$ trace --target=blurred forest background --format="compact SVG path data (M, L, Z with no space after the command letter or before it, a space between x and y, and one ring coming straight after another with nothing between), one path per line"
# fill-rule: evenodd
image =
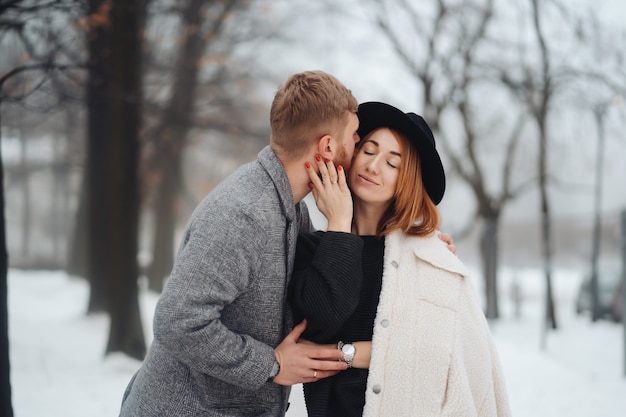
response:
M0 128L4 219L3 284L0 296L6 330L6 268L63 269L90 282L91 292L86 312L108 312L112 320L107 352L120 351L141 359L146 350L136 297L140 288L160 291L172 265L179 235L195 205L225 176L252 159L269 141L269 108L275 89L293 72L320 68L338 77L360 101L381 100L424 115L434 131L447 173L448 191L441 205L443 230L453 235L464 261L478 265L484 276L485 310L488 319L498 318L498 266L543 267L546 277L546 320L553 329L559 323L552 306L551 272L555 265L569 265L595 272L600 264L619 262L623 251L622 213L626 208L626 61L626 5L617 0L419 0L347 0L342 2L289 0L0 0Z

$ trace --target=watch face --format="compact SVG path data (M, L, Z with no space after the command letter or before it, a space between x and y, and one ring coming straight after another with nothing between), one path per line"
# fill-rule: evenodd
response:
M342 348L342 353L343 351L344 355L351 356L349 355L354 355L355 351L355 349L354 345L350 344L345 344Z

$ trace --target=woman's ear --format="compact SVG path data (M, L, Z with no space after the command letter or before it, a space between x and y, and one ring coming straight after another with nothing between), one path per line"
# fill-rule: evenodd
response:
M320 138L318 145L318 154L324 158L327 159L333 160L335 155L334 142L331 136L327 134Z

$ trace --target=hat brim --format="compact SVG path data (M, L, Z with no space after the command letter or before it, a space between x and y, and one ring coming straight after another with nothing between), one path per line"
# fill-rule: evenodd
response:
M445 172L439 155L435 147L434 138L430 129L424 120L419 115L405 113L396 107L380 102L367 102L359 105L357 114L359 118L359 127L357 132L362 139L377 128L388 127L404 133L416 148L420 156L422 179L426 191L433 202L437 205L441 201L445 192Z

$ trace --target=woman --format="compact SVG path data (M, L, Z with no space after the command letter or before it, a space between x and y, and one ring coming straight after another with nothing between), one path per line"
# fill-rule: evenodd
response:
M319 177L313 166L307 166L316 203L328 220L327 232L300 235L289 295L296 319L307 319L307 330L303 337L318 343L334 343L342 350L350 368L335 376L304 385L308 416L506 416L510 413L500 366L490 333L465 267L437 236L440 219L436 206L442 199L445 189L445 175L430 128L420 116L383 103L371 102L359 105L361 143L357 144L347 183L343 167L334 168L332 162L318 160Z

